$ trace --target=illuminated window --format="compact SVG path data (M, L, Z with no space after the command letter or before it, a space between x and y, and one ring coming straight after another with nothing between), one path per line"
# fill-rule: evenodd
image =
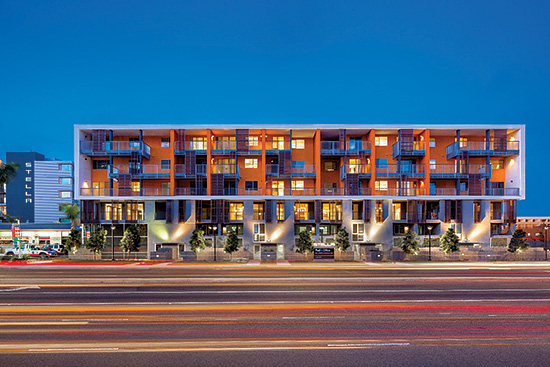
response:
M325 171L329 172L336 171L337 167L337 162L335 161L325 161L324 163L324 167Z
M233 174L236 172L236 168L235 159L227 159L223 158L225 159L217 159L213 165L212 166L212 172L214 173L218 173Z
M245 159L245 168L257 168L258 166L258 159Z
M243 203L230 203L229 212L229 219L232 220L243 220L243 214L244 208Z
M304 190L304 181L302 180L293 180L292 183L292 190Z
M141 187L140 186L140 182L138 181L133 181L132 184L132 191L135 192L140 192Z
M59 191L59 197L62 198L71 198L72 196L72 191Z
M277 220L280 221L284 221L285 219L285 207L284 202L277 202Z
M126 204L127 208L127 220L143 220L144 218L144 204L142 203L137 203L129 202Z
M393 203L392 206L393 216L393 220L400 220L405 219L403 211L405 210L405 203Z
M360 159L349 159L349 172L347 173L360 173L361 168L362 164L362 160Z
M375 222L378 223L382 223L384 220L383 201L376 201L375 206Z
M277 150L284 150L284 137L272 137L272 149Z
M105 203L104 210L104 219L107 220L122 220L122 203Z
M264 212L265 207L264 203L253 203L253 219L256 220L264 220Z
M284 194L284 181L273 181L272 184L272 195L277 196L283 196Z
M435 170L436 168L436 160L430 160L430 168L431 170Z
M254 223L254 242L261 242L265 241L265 224L263 223Z
M353 223L352 226L352 241L356 242L360 242L364 240L364 224L362 223Z
M258 146L259 146L259 137L255 136L249 136L248 141L249 147Z
M375 181L375 190L378 191L387 191L388 189L388 181Z
M207 148L207 141L206 137L191 137L191 142L190 149L193 150L206 150Z
M305 149L305 140L303 139L293 139L292 142L292 149Z
M72 184L72 178L68 177L63 177L65 178L59 178L59 184L65 185L69 185Z
M387 146L388 144L388 138L385 136L378 136L376 137L375 138L375 146Z
M340 203L332 202L328 203L324 202L323 204L322 202L322 220L341 220L342 218L342 207Z
M306 203L295 203L294 208L295 220L308 220L310 219L309 214L309 210L310 204Z
M434 138L430 138L430 141L429 146L432 147L436 147L436 139Z
M492 159L490 160L491 168L494 169L504 169L504 159Z

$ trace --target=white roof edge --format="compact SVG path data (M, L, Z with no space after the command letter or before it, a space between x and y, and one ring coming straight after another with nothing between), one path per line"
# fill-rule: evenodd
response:
M142 124L138 125L130 124L75 124L74 127L81 130L98 128L99 127L111 129L144 129L172 129L177 128L200 129L234 129L241 128L264 129L356 129L401 129L405 128L418 129L454 129L485 129L489 128L500 129L524 129L526 124L424 124L368 124L364 123L356 124L335 124L317 124L313 123L307 124L255 124L251 123L243 124L219 123L211 123L209 124Z

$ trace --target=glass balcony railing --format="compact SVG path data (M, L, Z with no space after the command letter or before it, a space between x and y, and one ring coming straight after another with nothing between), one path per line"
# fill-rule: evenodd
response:
M184 188L176 187L175 190L174 194L178 196L206 196L207 194L207 188Z
M148 179L153 179L170 178L170 167L164 167L159 164L138 164L130 164L108 165L108 174L109 178L118 178L122 174L130 174L133 178Z
M142 188L135 190L131 188L81 188L80 191L81 196L108 197L122 197L120 196L128 197L153 196L170 196L171 194L169 188Z
M476 164L468 165L444 164L436 164L434 165L430 165L430 178L435 179L467 179L470 174L480 174L484 178L491 178L491 166L489 165Z
M207 164L196 164L192 167L189 167L185 164L174 164L174 172L175 178L194 178L200 176L206 177L207 171Z
M421 178L425 177L426 171L426 164L389 164L383 165L376 166L376 178L398 178L401 174L412 178Z
M519 141L496 141L492 140L490 141L465 141L455 142L446 148L446 153L447 159L456 158L462 151L467 151L470 156L505 156L518 155L520 146Z
M233 178L239 178L239 166L235 164L213 164L212 167L212 174L222 174L226 177Z
M426 146L425 141L397 141L392 147L392 151L394 159L400 156L404 157L411 156L425 156Z
M358 174L359 179L366 179L371 177L371 165L369 164L346 164L348 165L343 165L341 168L341 179L345 179L348 174Z
M207 154L207 140L198 140L196 141L176 141L174 144L174 153L177 155L184 155L186 151L195 151L196 154Z
M142 141L109 141L103 142L81 141L80 144L80 153L91 156L130 156L131 154L136 152L148 159L150 158L150 147Z

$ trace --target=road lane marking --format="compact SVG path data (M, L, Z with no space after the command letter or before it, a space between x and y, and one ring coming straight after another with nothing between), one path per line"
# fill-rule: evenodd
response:
M367 346L405 346L412 345L409 343L360 343L358 344L329 344L326 346L331 347L348 347Z
M46 348L32 349L28 349L29 352L39 352L58 351L106 351L119 350L119 348L101 348L97 347L99 348Z
M69 321L65 322L0 322L0 327L9 325L10 326L32 325L82 325L89 324L89 322L81 321Z
M23 286L21 287L17 287L4 289L0 288L0 292L11 292L24 290L33 289L40 289L40 287L38 286Z

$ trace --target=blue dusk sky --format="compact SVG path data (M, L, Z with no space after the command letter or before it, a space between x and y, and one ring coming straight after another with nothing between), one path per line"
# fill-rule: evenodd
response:
M526 124L527 200L518 204L518 215L550 215L548 156L550 97L550 1L467 0L455 1L320 1L115 1L4 1L0 0L0 158L4 160L6 151L35 151L61 159L73 159L73 124L124 124L199 123L216 125L226 123L285 123L316 124L322 123L499 124Z

